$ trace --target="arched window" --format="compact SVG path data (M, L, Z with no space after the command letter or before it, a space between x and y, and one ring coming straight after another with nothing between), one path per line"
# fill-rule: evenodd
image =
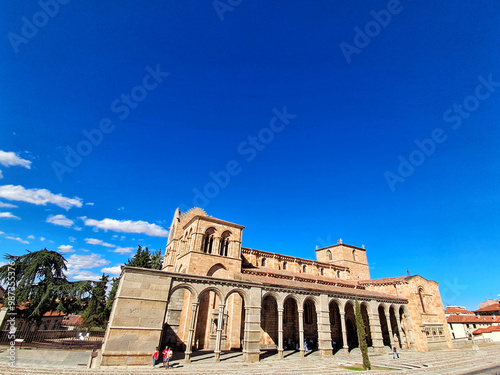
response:
M354 249L352 252L353 260L356 261L356 254Z
M303 273L306 273L307 269L306 265L303 265L302 270Z
M264 258L262 258L261 262L261 266L264 267L266 266L266 259Z
M231 233L227 231L222 234L220 242L219 255L224 256L228 256L228 252L229 238L231 234Z
M422 309L424 313L426 312L425 309L424 301L423 290L424 289L420 288L419 287L418 292L421 304Z
M340 271L337 271L337 278L340 278Z
M205 253L211 254L213 245L215 230L214 228L210 228L206 230L203 241L202 246L202 251Z
M327 251L328 259L330 261L332 261L332 254L330 250Z
M320 272L321 276L324 276L324 269L322 268L321 267Z
M287 270L287 262L285 262L287 261L283 262L283 270Z

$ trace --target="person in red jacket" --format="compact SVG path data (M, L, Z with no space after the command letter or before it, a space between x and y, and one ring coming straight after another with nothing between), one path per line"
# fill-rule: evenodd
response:
M157 346L152 356L153 362L153 368L154 368L158 359L159 355L159 349Z

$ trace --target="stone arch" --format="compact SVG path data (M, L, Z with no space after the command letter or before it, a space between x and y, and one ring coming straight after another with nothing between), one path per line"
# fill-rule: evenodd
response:
M397 346L401 348L402 346L401 336L398 328L398 324L397 319L398 319L398 315L397 311L399 310L397 305L391 304L389 308L389 316L391 329L393 336L393 340L392 342Z
M402 305L400 306L399 306L397 319L399 320L399 324L401 329L400 333L403 347L408 348L410 347L410 343L408 326L407 317L406 310L407 312L407 307L406 305Z
M332 254L330 250L329 251L328 249L326 253L329 261L332 261Z
M197 300L197 292L190 284L182 283L174 286L170 291L163 325L160 346L162 351L165 346L173 347L175 351L184 351L186 348L189 332L189 326L192 313L192 303Z
M198 311L194 334L194 349L215 350L215 344L220 305L222 300L223 294L218 288L209 286L200 291L198 295ZM227 326L223 323L223 329Z
M217 232L216 228L212 226L205 230L203 237L201 249L201 252L211 254L214 252L214 243Z
M230 239L232 234L228 229L221 234L219 248L219 255L222 256L228 256L228 252Z
M318 303L317 299L313 296L307 296L303 301L302 305L303 307L303 320L304 338L308 345L308 349L315 350L318 346L318 328L317 311Z
M329 313L330 329L333 351L334 355L338 350L342 348L344 344L343 341L342 331L341 316L340 311L343 310L342 303L337 299L331 299L329 302Z
M277 302L278 307L282 307L283 305L283 297L278 294L272 291L267 291L262 297L262 301L265 297L270 296L272 296Z
M228 277L227 268L223 265L219 263L217 263L211 267L207 273L207 276L211 276L221 278L226 278Z
M262 298L261 313L260 336L260 343L261 349L277 349L278 343L278 302L275 297L274 293L266 293Z
M380 324L381 332L382 332L383 344L385 346L391 346L391 341L389 329L389 322L387 322L386 315L386 305L383 303L379 303L378 308L377 307Z
M225 320L227 326L225 330L226 335L223 338L221 347L225 350L238 349L243 349L243 345L245 330L246 312L245 307L249 297L245 291L239 288L235 288L227 292L223 300L225 308Z
M350 298L344 305L345 318L345 322L347 338L347 343L349 351L359 346L355 316L355 304Z
M285 345L288 349L296 349L299 345L299 319L298 312L299 306L302 306L302 302L296 295L292 294L288 294L283 300L283 337Z

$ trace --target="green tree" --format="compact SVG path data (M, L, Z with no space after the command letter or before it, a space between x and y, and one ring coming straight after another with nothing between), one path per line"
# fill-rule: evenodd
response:
M17 306L23 306L22 315L30 320L40 323L43 314L59 307L68 311L75 307L71 303L79 299L88 288L88 284L80 282L76 283L69 283L64 273L67 269L66 260L62 255L54 251L50 251L45 249L19 256L6 254L4 258L9 262L0 268L0 281L15 289L15 302ZM14 278L10 277L14 271Z
M139 245L138 244L138 249L135 255L125 263L125 267L126 266L145 268L151 268L151 257L149 251L147 247L144 249Z
M95 284L92 290L92 293L88 305L82 315L83 325L89 327L103 327L107 324L108 316L106 306L106 292L109 275L102 274L100 281Z
M106 303L106 320L109 320L109 316L110 316L113 304L115 298L119 283L120 279L120 277L116 277L111 280L111 287Z
M368 354L368 349L366 339L367 333L366 335L366 330L363 319L359 302L356 297L355 304L355 310L356 324L358 335L360 349L362 354L363 362L363 370L370 370L371 366Z
M150 254L151 266L152 269L161 270L163 258L162 255L162 250L160 249L155 252L151 252Z

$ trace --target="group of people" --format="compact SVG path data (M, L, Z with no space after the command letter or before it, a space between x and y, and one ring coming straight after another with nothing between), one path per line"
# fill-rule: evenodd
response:
M169 369L170 367L170 361L173 356L173 350L168 346L162 351L163 367ZM153 364L153 368L155 367L159 359L160 351L159 347L156 347L156 348L152 356Z

